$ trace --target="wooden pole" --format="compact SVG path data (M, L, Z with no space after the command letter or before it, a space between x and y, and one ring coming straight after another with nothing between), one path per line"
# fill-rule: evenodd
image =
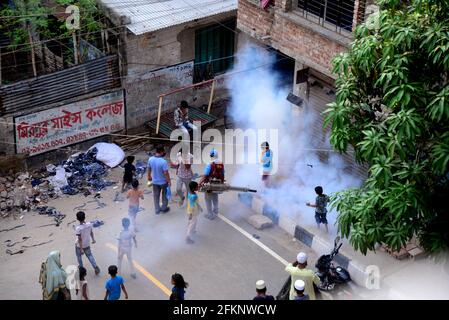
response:
M157 119L156 134L160 133L159 132L160 120L162 110L163 96L160 96L159 99L159 105Z
M78 50L77 45L76 32L73 32L72 35L74 51L74 62L77 66L78 62Z
M208 106L207 113L211 113L210 112L211 107L214 94L215 84L215 79L213 79L212 84L211 92Z
M31 50L31 56L33 71L34 77L38 76L37 75L37 73L35 59L34 49L32 36L31 32L31 28L29 24L28 27L28 33Z

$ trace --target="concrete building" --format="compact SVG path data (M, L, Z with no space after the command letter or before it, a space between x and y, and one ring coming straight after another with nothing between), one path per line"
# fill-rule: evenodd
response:
M215 75L223 73L231 67L237 39L235 32L237 0L146 0L132 0L124 3L120 0L99 0L100 7L112 23L112 27L120 31L120 53L122 64L123 85L126 91L127 129L139 128L156 115L158 104L158 95L183 86L209 79ZM164 100L163 111L173 110L180 99L190 101L196 107L208 102L210 89L204 88L204 96L202 90L189 90Z
M238 0L238 28L254 40L274 48L289 56L295 60L295 71L309 69L306 74L315 76L332 85L334 77L331 71L331 60L337 54L346 50L352 39L352 32L356 26L365 20L367 4L371 1L361 0L279 0L271 1L272 5L263 10L258 0ZM304 83L302 73L295 72L295 80L294 87L295 91L305 97L304 92L300 92L298 82ZM301 79L297 79L298 74Z
M316 120L313 126L314 134L314 143L316 147L328 146L328 131L322 128L323 119L322 112L326 109L326 105L334 100L334 84L335 76L332 72L331 59L339 53L347 50L352 40L352 32L356 26L364 21L367 15L374 10L371 0L273 0L269 1L247 0L239 0L237 26L239 32L239 47L249 42L276 49L282 54L289 57L292 62L290 72L293 79L292 88L292 94L300 97L306 101L301 108L307 108L316 114ZM348 170L355 171L360 169L348 155ZM326 160L326 153L322 153L322 160Z

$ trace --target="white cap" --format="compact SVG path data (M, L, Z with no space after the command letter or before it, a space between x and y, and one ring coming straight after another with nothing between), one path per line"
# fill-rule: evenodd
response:
M304 290L305 286L305 282L302 280L296 280L294 284L295 289L300 291L303 290Z
M297 256L297 262L303 264L307 261L307 257L306 253L302 252L300 252Z
M256 283L256 289L261 290L265 288L266 288L266 286L264 280L258 280Z

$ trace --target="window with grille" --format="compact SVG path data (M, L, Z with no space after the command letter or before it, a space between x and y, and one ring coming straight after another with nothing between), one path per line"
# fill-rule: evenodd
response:
M354 14L354 10L355 0L298 0L298 8L303 10L303 12L313 14L317 16L322 19L326 22L330 23L347 30L352 31L353 18Z

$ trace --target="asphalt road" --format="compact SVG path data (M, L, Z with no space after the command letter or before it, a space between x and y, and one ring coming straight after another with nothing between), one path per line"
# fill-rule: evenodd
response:
M171 276L175 272L181 273L189 284L186 299L251 299L255 293L255 282L263 278L267 283L269 293L276 295L286 278L283 261L292 261L300 250L308 252L312 261L317 258L307 248L303 248L298 242L292 241L292 237L277 227L260 231L256 230L244 220L244 216L252 214L238 202L237 193L228 193L220 197L220 212L223 217L212 221L200 216L194 245L185 244L187 221L185 208L179 208L177 203L171 203L169 213L156 216L153 210L152 194L147 190L141 205L144 209L137 218L140 231L137 235L138 246L133 253L138 269L136 280L130 278L127 262L124 260L122 274L125 279L130 299L167 299ZM40 264L52 250L60 250L64 267L77 264L74 249L75 238L73 224L67 225L75 219L76 207L84 205L88 220L99 219L106 222L103 226L94 229L97 242L92 245L92 251L102 271L99 276L95 276L89 262L85 259L88 272L87 278L92 299L102 299L104 295L104 283L108 279L107 267L117 261L116 240L121 228L121 219L127 215L127 201L113 202L116 191L111 188L102 193L102 198L98 200L107 206L98 209L92 197L78 195L56 199L48 203L67 215L61 226L42 226L52 222L51 217L41 216L32 212L24 213L22 219L14 220L10 218L2 220L2 229L24 224L26 226L10 231L0 233L0 242L3 248L0 257L0 299L41 299L41 292L38 280ZM32 245L50 241L49 243L25 249L25 253L14 255L6 254L6 240L19 241L25 236L31 237L23 243L9 248L14 252L20 249L20 245ZM115 169L111 176L120 177L120 171Z

